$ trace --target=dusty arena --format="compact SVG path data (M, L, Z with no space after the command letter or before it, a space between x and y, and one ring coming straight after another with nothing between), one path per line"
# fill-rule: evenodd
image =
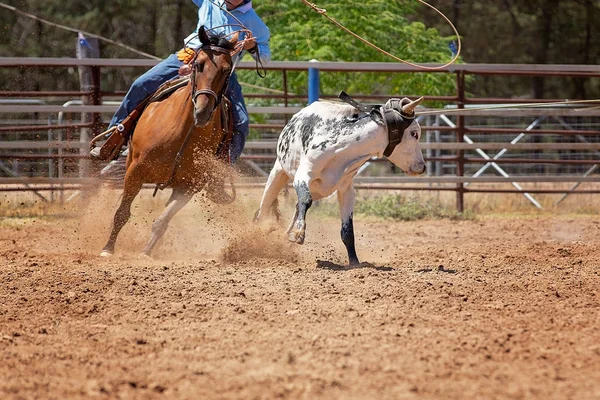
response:
M151 200L147 190L133 209L133 217L118 239L115 256L109 259L97 257L107 238L116 200L110 196L90 200L84 213L67 209L41 215L24 215L13 205L0 224L0 399L134 398L143 399L260 399L264 398L347 399L600 399L600 217L593 213L481 214L462 220L426 220L403 222L357 216L355 223L358 256L364 264L349 270L336 218L309 211L306 243L302 247L285 242L283 233L292 214L290 201L283 203L284 222L255 228L251 222L257 196L239 199L235 206L214 206L198 198L178 214L151 259L137 257L149 236L151 223L160 213L165 198Z

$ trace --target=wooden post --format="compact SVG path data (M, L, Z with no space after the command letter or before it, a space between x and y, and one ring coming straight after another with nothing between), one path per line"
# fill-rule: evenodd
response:
M91 92L90 94L82 96L82 105L101 105L100 86L100 78L99 67L79 66L80 90L83 92ZM100 54L99 49L99 42L97 38L87 38L83 39L82 36L78 36L76 47L77 59L92 58L99 58ZM80 134L80 142L88 144L92 136L99 133L100 114L96 113L82 113L81 120L82 123L93 123L93 128L82 128ZM91 160L83 158L79 162L79 177L87 177L89 174ZM89 154L88 148L84 147L79 150L81 154Z

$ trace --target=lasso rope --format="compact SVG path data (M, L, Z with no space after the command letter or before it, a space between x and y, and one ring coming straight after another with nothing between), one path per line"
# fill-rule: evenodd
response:
M108 38L95 34L63 25L52 22L22 11L12 6L6 4L0 1L0 6L10 10L28 18L41 22L45 24L63 29L71 32L84 34L89 37L97 38L104 41L121 47L133 52L155 60L162 60L162 58L149 54Z
M235 52L231 54L233 55L243 50L243 46L245 42L249 41L253 36L252 32L232 13L228 9L223 7L212 0L208 1L223 11L228 14L238 22L240 29L229 34L226 36L231 36L238 32L242 32L245 34L245 38L237 42ZM232 24L227 24L211 28L206 28L208 31L229 26L236 26Z
M241 29L237 31L245 33L245 38L236 44L236 51L232 55L237 53L243 51L245 42L249 41L253 35L250 29L249 29L232 13L228 9L223 7L212 0L209 0L209 2L223 11L228 14L238 22ZM256 64L256 70L259 77L264 78L266 75L266 70L260 58L260 54L258 52L255 58ZM259 63L263 73L262 75L259 69ZM207 29L210 30L222 27L223 26ZM222 25L225 26L235 26L230 24L228 25ZM229 3L229 0L225 0L225 3ZM258 48L258 43L256 43L256 48ZM234 31L231 35L236 33Z
M456 35L458 43L457 47L457 51L451 61L443 65L434 67L426 66L410 62L402 59L382 49L358 35L347 28L326 14L326 9L320 8L314 4L306 0L301 0L307 5L314 10L345 31L369 46L390 57L398 61L408 65L427 70L437 70L442 69L454 63L460 55L461 49L461 43L460 36L456 28L451 22L443 13L433 6L422 0L416 0L419 2L431 8L444 18L452 28Z
M547 107L552 107L558 105L581 104L592 103L596 103L600 102L599 98L594 100L567 100L559 102L537 103L521 103L506 105L495 105L483 107L449 109L437 110L429 110L419 111L417 115L422 115L443 114L460 112L471 111L484 111L498 109L523 108L536 107L542 108ZM588 107L579 109L575 109L575 111L584 111L596 109L599 106Z

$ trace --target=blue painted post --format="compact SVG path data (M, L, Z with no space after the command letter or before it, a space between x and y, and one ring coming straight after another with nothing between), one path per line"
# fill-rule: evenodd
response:
M308 104L311 104L319 99L319 72L318 68L312 68L312 67L308 69ZM313 59L309 61L311 62L318 63L319 60Z

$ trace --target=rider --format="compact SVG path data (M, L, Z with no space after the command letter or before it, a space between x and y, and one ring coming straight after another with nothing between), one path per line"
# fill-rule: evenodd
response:
M197 28L184 41L186 47L194 49L199 48L201 44L197 34L199 28L203 26L209 31L214 28L213 32L229 34L241 29L241 25L252 32L252 38L245 38L241 32L239 39L247 39L244 43L244 50L234 55L234 66L239 62L246 50L260 63L265 64L270 61L270 50L269 45L270 31L253 9L251 0L191 0L199 7ZM171 55L135 80L109 124L106 134L112 133L127 116L145 99L152 94L165 82L178 76L179 69L184 63L185 52L180 52ZM242 90L235 72L231 73L226 94L232 104L234 134L230 149L230 160L232 164L236 161L241 154L249 131L249 121L248 114L242 94ZM97 149L93 149L91 155L96 156Z

